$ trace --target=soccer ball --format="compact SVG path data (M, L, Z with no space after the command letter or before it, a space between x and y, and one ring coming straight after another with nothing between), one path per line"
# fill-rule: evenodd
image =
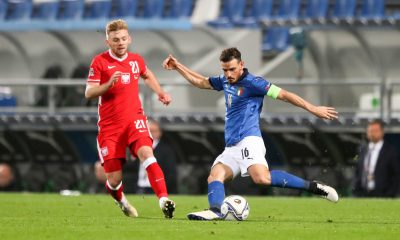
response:
M221 209L222 218L225 220L236 221L241 221L247 219L249 215L249 209L250 211L249 205L245 198L241 196L236 195L232 195L225 198L222 204Z

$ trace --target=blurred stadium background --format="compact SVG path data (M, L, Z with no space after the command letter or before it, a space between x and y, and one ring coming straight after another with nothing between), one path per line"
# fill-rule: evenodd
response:
M224 97L216 92L206 92L193 88L175 73L164 71L161 65L163 59L171 52L184 63L205 75L217 75L221 73L218 57L222 49L236 45L242 52L245 63L250 71L302 96L314 103L334 106L340 111L340 120L330 122L319 120L303 111L284 103L266 100L261 120L270 168L288 170L308 179L319 179L336 187L344 197L351 195L351 184L358 146L364 139L364 128L371 118L382 118L387 124L387 138L400 147L400 69L397 64L400 57L400 1L394 0L0 0L0 162L7 162L17 169L23 191L58 191L64 189L75 189L88 192L93 181L93 164L97 159L95 138L97 133L97 102L87 102L84 98L85 80L91 58L104 50L104 25L112 18L125 18L134 37L130 51L141 53L160 81L173 97L173 104L165 109L143 85L140 94L147 114L160 122L165 130L164 136L178 155L178 193L197 194L206 192L206 177L212 161L223 149ZM229 186L228 191L240 194L299 194L296 192L282 192L259 188L246 179L240 179Z

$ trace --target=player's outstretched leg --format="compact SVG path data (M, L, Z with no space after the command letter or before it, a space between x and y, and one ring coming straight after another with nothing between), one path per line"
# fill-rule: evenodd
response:
M332 202L338 202L339 198L337 193L335 189L327 185L314 181L307 181L303 179L288 173L284 171L275 170L270 171L271 179L271 186L275 187L286 188L297 189L304 190L309 192L320 196Z
M210 209L202 211L190 213L187 216L189 220L217 220L221 219L221 216L220 209L225 196L225 192L223 183L218 181L214 181L208 184L208 199L210 207Z
M320 196L332 202L338 202L339 198L337 193L335 189L329 186L322 183L316 181L312 181L311 183L310 181L310 192Z
M122 181L115 188L110 185L108 181L106 183L106 189L115 200L116 203L125 215L129 217L138 217L138 215L137 211L128 201L125 197L124 193L123 192L123 186Z

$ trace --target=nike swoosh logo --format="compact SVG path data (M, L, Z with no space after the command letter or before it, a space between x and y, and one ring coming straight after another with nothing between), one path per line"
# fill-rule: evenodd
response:
M108 66L108 69L111 69L117 67L115 66Z
M147 130L139 130L139 132L147 132Z
M157 182L165 179L163 178L158 179L154 180Z
M282 180L284 181L283 188L287 185L288 181L286 179Z

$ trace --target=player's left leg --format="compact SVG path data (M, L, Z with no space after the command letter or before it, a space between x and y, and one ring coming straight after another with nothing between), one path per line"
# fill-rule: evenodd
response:
M279 170L275 170L269 171L267 167L261 164L253 164L248 169L248 173L256 184L269 185L274 187L295 189L304 190L309 192L320 196L330 201L334 202L338 202L338 195L335 189L327 185L313 181L308 181L284 171Z
M259 137L252 136L244 138L236 147L241 150L234 155L241 155L241 161L239 161L242 176L250 175L256 184L269 185L274 187L298 189L307 191L325 198L333 202L338 202L338 194L332 187L313 181L308 181L284 171L276 170L269 171L269 167L265 158L266 151L263 139Z
M147 172L148 178L151 186L154 192L159 199L159 204L166 218L172 218L176 206L174 202L168 198L168 194L167 190L164 176L163 172L154 156L153 151L151 146L152 142L150 138L140 138L132 144L130 148L132 153L134 153L139 158Z

